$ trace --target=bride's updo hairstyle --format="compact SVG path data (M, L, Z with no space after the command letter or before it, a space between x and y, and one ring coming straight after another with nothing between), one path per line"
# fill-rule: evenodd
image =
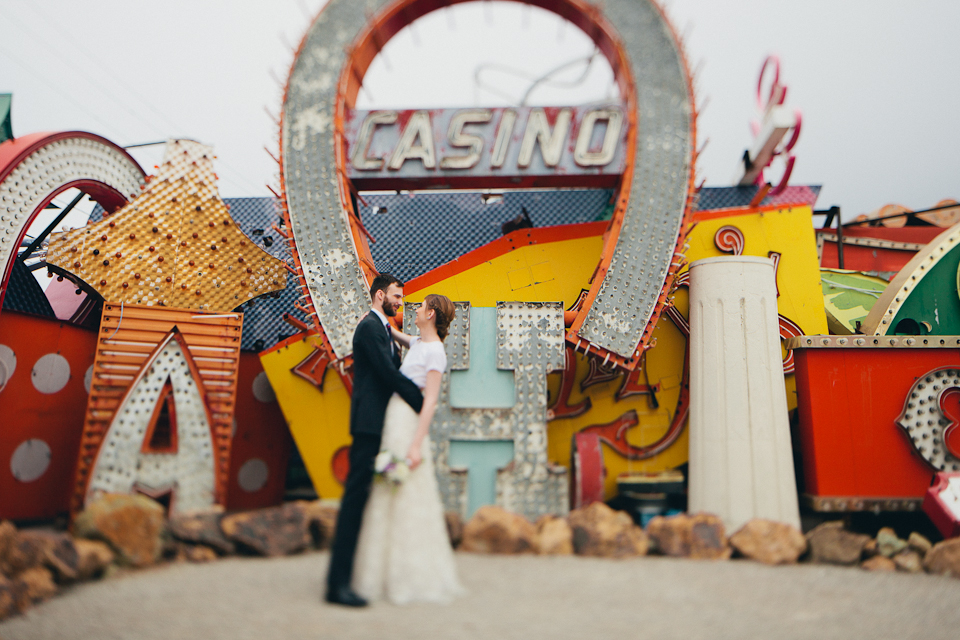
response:
M437 294L430 294L425 297L423 304L429 309L433 309L435 313L434 318L436 328L441 341L448 335L450 325L455 315L455 306L449 298L445 296Z

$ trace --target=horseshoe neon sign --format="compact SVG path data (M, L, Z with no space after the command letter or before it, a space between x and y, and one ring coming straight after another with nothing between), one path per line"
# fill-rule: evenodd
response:
M601 9L582 0L527 0L530 4L556 13L584 30L608 59L622 96L627 133L625 166L616 195L616 207L605 237L603 252L591 288L565 339L578 350L599 354L622 368L635 369L662 311L683 258L682 249L689 226L696 155L696 114L691 79L678 37L660 7L654 0L607 0ZM366 236L354 203L355 190L347 176L348 152L344 124L372 60L394 34L423 15L463 0L331 0L316 18L297 50L285 92L281 123L281 190L296 261L294 271L313 310L308 310L331 358L343 360L350 354L353 327L367 308L367 283L375 272Z

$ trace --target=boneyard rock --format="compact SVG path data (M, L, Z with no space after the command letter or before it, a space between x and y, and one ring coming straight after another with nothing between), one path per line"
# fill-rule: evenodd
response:
M677 557L687 557L701 559L729 559L733 550L729 547L722 520L715 515L704 513L691 514L682 514L669 517L655 516L648 524L646 530L660 554Z
M636 526L628 514L621 511L615 511L602 502L595 502L585 507L571 512L567 518L572 532L573 548L576 554L605 557L621 557L643 555L647 553L649 545L648 537L640 527Z
M551 515L543 515L536 523L538 535L538 549L540 554L547 555L569 555L573 553L573 531L566 519Z
M68 533L40 530L25 530L20 532L20 538L30 540L31 544L40 549L41 563L52 571L57 581L61 583L66 583L77 579L79 558L73 538Z
M912 532L907 541L910 548L918 552L921 556L925 556L928 551L932 548L931 542L924 536L916 532Z
M159 503L143 495L107 494L86 506L74 521L74 536L99 540L109 544L117 554L119 562L139 567L151 565L161 558L165 528L164 509Z
M18 537L18 533L15 526L9 521L0 521L0 576L5 576L9 575L9 567L6 559L10 549L13 544Z
M923 572L923 556L916 550L908 548L893 557L892 559L896 566L897 570L904 572L915 573Z
M464 526L463 538L461 549L467 551L490 553L537 553L536 537L537 533L534 525L521 515L509 512L499 506L485 506L478 509L474 515Z
M220 522L221 529L230 540L244 548L264 556L281 556L302 551L311 543L304 508L294 502L286 505L230 515L223 517Z
M19 580L9 580L0 574L0 621L17 613L21 613L29 607L30 601L26 588L23 582Z
M214 561L219 558L217 551L207 545L178 542L174 556L174 560L180 562L204 563Z
M49 599L56 594L57 588L51 572L44 567L35 567L24 572L18 579L24 586L27 596L31 602L37 602Z
M182 542L205 545L214 549L222 555L227 555L235 552L235 546L224 534L220 526L221 514L217 513L198 514L178 516L171 519L169 523L170 532L174 538Z
M15 578L29 569L41 566L43 561L44 551L41 545L32 537L22 535L10 521L0 522L0 574L10 578Z
M893 572L897 570L897 567L894 561L883 555L876 555L864 561L860 564L860 567L865 570L880 572Z
M807 543L801 531L789 524L763 519L755 519L748 522L728 539L730 544L742 556L767 564L781 564L794 563L806 549Z
M446 511L444 516L449 539L452 547L456 548L462 543L464 526L462 519L459 513L452 511Z
M953 577L960 578L960 538L953 538L939 542L934 545L926 555L924 561L924 567L929 573L949 575Z
M77 579L82 580L87 580L101 576L107 568L115 560L115 554L107 544L97 540L75 539L74 543L78 556Z
M900 539L892 528L888 527L884 527L879 530L876 537L877 545L877 549L880 554L888 558L891 558L902 551L907 547L907 541Z
M821 524L809 532L806 537L810 551L809 558L812 562L846 565L851 565L859 562L865 546L871 538L866 535L853 533L845 530L841 521L833 521Z
M318 549L325 549L330 547L333 541L338 513L338 507L321 500L310 502L297 502L304 511L307 527L312 539L313 546Z

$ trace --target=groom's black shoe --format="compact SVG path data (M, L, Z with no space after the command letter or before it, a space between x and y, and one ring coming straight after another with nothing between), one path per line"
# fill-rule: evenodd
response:
M353 607L365 607L368 603L365 599L356 594L353 590L348 587L342 587L328 590L324 599L330 603Z

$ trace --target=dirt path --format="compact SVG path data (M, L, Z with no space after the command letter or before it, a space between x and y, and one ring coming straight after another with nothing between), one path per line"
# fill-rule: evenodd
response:
M3 640L76 639L252 640L334 638L500 640L643 638L669 639L827 638L912 638L956 640L960 635L960 580L925 575L873 574L858 569L811 565L772 568L746 561L702 562L650 557L623 561L582 558L513 557L457 554L461 575L471 594L451 605L398 607L382 603L364 610L352 610L320 603L321 584L328 560L326 552L276 559L232 558L208 565L173 565L81 585L0 625Z

